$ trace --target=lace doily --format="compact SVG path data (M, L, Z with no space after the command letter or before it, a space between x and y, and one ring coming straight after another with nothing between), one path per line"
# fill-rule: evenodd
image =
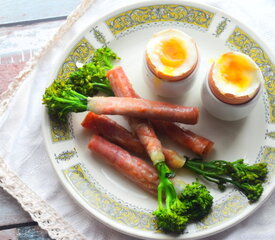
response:
M17 177L15 173L10 170L0 157L0 183L1 187L14 197L21 205L23 209L29 213L33 220L37 222L40 227L46 230L51 238L59 240L84 240L85 238L73 229L71 225L66 222L44 201L37 195L26 185Z
M30 215L34 221L36 221L40 227L46 230L51 238L59 240L84 240L85 238L80 234L68 223L56 213L54 209L52 208L35 193L25 184L20 179L14 172L9 169L2 158L0 158L0 186L16 199L21 205ZM27 64L24 69L9 86L7 90L0 95L0 114L3 114L7 108L9 103L17 90L25 79L28 77L38 62L47 52L71 27L86 11L95 0L83 0L79 6L68 16L66 22L60 26L58 30L45 46L40 49Z

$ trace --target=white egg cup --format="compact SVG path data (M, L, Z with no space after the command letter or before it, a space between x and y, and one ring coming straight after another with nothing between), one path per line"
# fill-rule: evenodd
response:
M203 83L201 91L201 98L203 105L208 112L215 117L222 120L229 121L234 121L242 119L248 116L253 109L256 105L261 95L262 89L262 82L264 81L261 81L259 90L255 96L249 101L243 104L238 104L236 105L232 104L228 104L223 102L214 96L209 86L208 78L208 74L207 74Z
M159 96L170 98L173 98L178 97L183 95L190 90L194 83L196 76L197 71L199 67L200 62L198 58L198 60L197 65L193 72L186 78L181 80L175 81L171 81L159 78L153 74L146 64L146 60L144 60L145 71L146 77L145 76L145 81L149 88L152 92Z

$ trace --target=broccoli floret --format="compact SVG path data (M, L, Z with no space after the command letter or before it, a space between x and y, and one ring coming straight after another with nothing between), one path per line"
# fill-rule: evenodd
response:
M113 65L113 61L120 59L111 49L107 47L103 47L96 50L93 57L91 62L84 65L71 74L68 83L72 85L72 89L84 95L89 96L93 96L99 92L102 92L112 97L114 94L110 85L110 83L106 76L106 71L112 69Z
M54 116L63 121L65 120L68 113L73 112L82 112L87 110L87 97L71 89L71 86L62 81L55 80L45 91L44 95L43 96L43 104L44 104L48 107L50 115Z
M210 194L205 185L202 184L197 181L190 184L188 184L184 189L180 196L181 203L182 202L185 206L186 210L186 214L188 214L189 220L190 221L198 221L202 219L207 215L208 215L210 211L213 204L213 198Z
M255 185L253 185L246 183L239 184L235 182L235 185L242 193L246 195L247 199L252 203L257 201L260 197L261 196L264 189L262 185L262 184L259 183ZM233 183L234 185L234 182L232 182Z
M110 48L106 47L102 47L104 48L100 48L95 51L94 55L92 60L96 66L100 66L106 70L109 70L113 68L113 61L121 59L117 56L117 54L113 52Z
M194 221L199 221L209 213L213 203L213 198L208 191L205 186L198 182L195 182L185 187L179 197L177 195L174 187L172 183L167 176L170 175L170 171L168 167L162 162L155 164L159 174L160 183L158 187L158 209L152 213L156 216L156 222L158 227L165 232L174 233L178 234L183 233L188 223ZM165 206L163 206L163 193L165 193Z
M245 164L243 159L241 159L234 162L232 162L233 169L232 170L231 177L232 175L232 180L243 183L255 184L256 183L262 183L265 179L267 175L267 168L265 163L258 163L251 165Z
M106 94L111 96L114 95L112 90L110 84L109 80L106 77L106 72L104 68L100 66L96 65L92 62L89 63L84 65L76 71L71 74L69 79L68 84L71 84L73 89L78 92L87 96L93 96L99 92L102 92Z
M267 176L268 172L266 163L258 163L251 165L245 164L243 158L233 162L229 162L221 160L216 160L208 162L203 161L200 159L187 159L187 160L184 166L185 167L200 175L209 181L213 182L217 184L220 190L226 190L226 183L231 183L245 195L251 203L257 201L260 197L263 191L263 184Z
M188 221L188 217L179 215L177 213L170 211L169 211L166 209L160 209L154 212L154 214L157 219L157 224L158 228L165 232L169 233L173 233L178 234L182 233L186 227Z
M87 97L93 96L99 92L105 93L110 96L114 95L110 85L110 83L106 76L106 71L113 67L112 62L119 58L111 49L107 47L103 47L95 51L94 56L91 62L84 65L76 71L72 73L69 79L56 80L46 89L42 99L43 103L47 106L51 115L64 122L68 113L73 112L82 112L87 110Z

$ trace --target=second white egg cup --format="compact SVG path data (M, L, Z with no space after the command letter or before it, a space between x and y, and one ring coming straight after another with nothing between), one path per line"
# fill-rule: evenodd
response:
M262 85L262 81L259 90L255 96L249 101L243 104L234 105L232 104L228 104L223 102L214 96L209 86L208 79L208 73L203 83L201 91L201 97L203 105L208 112L215 117L222 120L229 121L234 121L242 119L248 116L253 109L256 105L261 95L262 90L263 86Z

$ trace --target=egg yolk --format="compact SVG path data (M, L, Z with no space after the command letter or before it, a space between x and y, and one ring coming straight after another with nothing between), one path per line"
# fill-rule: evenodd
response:
M169 39L161 42L160 47L160 51L159 56L160 60L165 67L167 67L167 70L170 71L180 66L184 62L187 57L187 53L185 48L184 43L182 40L175 38L171 38Z
M219 59L218 63L220 66L220 72L225 82L232 84L237 87L240 91L246 90L250 85L252 81L251 73L255 71L256 71L256 69L244 56L231 53L226 53Z

